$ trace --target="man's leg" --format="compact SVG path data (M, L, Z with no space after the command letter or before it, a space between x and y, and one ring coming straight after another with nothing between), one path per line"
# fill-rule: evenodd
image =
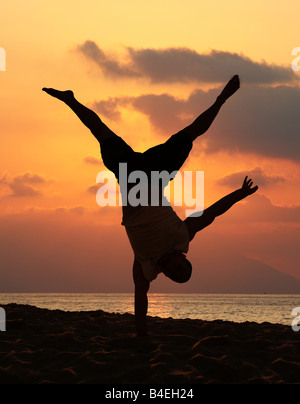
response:
M207 110L203 113L190 125L183 130L184 132L189 134L193 141L199 136L205 133L209 128L213 122L220 110L222 106L226 101L230 97L239 89L240 85L239 76L235 75L227 84L213 105Z
M44 88L43 91L56 98L62 101L72 109L75 114L76 114L86 127L88 127L97 140L99 141L101 149L101 154L104 165L115 174L116 178L119 179L119 162L127 162L133 160L136 154L132 148L120 137L113 132L104 124L96 113L86 107L76 100L72 91L61 91L50 88Z
M188 156L192 148L193 141L208 130L226 100L236 92L240 86L239 77L236 75L229 81L213 105L199 116L193 123L178 133L172 136L164 143L153 147L146 151L143 155L146 170L159 171L167 171L170 173L174 171L178 171L184 163Z
M50 88L43 88L43 91L56 98L62 101L72 109L74 113L78 116L85 126L87 126L99 142L117 136L117 135L108 128L101 120L97 114L93 111L89 109L76 100L72 91L61 91Z
M179 171L182 166L189 155L192 148L193 144L191 137L183 131L180 132L172 136L164 143L153 147L144 152L142 156L144 166L144 170L149 173L152 171L160 171L158 172L166 171L170 174L176 171Z

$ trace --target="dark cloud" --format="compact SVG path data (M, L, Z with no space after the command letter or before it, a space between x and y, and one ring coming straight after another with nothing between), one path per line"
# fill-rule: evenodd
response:
M121 120L121 112L117 109L120 105L122 100L118 99L110 98L110 99L103 101L99 101L94 103L93 106L96 110L109 119L118 122ZM123 102L124 103L125 99Z
M182 126L188 124L187 115L192 119L193 114L189 105L185 100L177 99L171 95L167 94L162 94L158 95L152 94L147 94L135 97L117 97L112 100L96 102L91 107L98 113L111 120L116 120L112 117L117 116L119 121L121 114L119 107L132 108L142 113L147 116L152 125L156 130L168 133L168 132L176 130Z
M83 162L90 165L99 165L97 166L101 165L101 163L100 159L98 159L92 156L87 156L83 158Z
M149 78L154 82L187 82L191 81L218 82L237 73L243 76L245 81L249 83L265 83L284 82L292 80L295 76L293 72L289 69L274 65L270 65L264 62L259 63L253 62L250 58L234 53L213 50L208 54L200 54L188 48L172 48L160 50L152 49L145 49L137 50L130 47L129 52L134 64L142 74Z
M279 86L274 88L256 87L246 88L230 100L213 125L213 136L209 138L209 146L208 151L226 150L228 151L236 149L241 151L258 153L262 155L278 158L286 158L299 161L300 157L299 150L300 145L299 126L299 122L300 88L284 86Z
M99 184L94 184L96 185L93 185L87 188L87 192L96 195L96 194L99 189Z
M260 167L256 167L256 168L252 170L244 171L233 173L219 180L218 184L233 187L241 185L241 181L248 175L248 179L252 178L254 182L260 186L267 186L267 185L286 181L286 178L281 176L270 175L264 172Z
M291 159L296 161L300 160L299 147L300 149L299 122L300 88L287 86L268 87L252 86L250 87L242 87L224 106L206 135L207 145L206 151L211 153L220 151L256 153L266 156ZM222 88L208 91L196 90L186 99L180 99L168 94L155 95L149 94L134 97L114 98L113 103L116 113L118 105L133 108L147 116L154 129L168 136L184 128L213 103ZM105 109L99 108L99 104L94 104L97 111L105 116ZM101 106L105 106L105 101L101 101ZM111 99L108 104L112 105Z
M92 41L87 41L83 44L78 46L78 50L83 54L89 59L95 62L103 71L107 75L113 77L134 77L139 76L139 73L134 71L134 67L130 65L122 65L116 60L112 57L104 53L104 51L100 49L96 43Z
M47 182L44 178L37 174L25 173L26 174L17 175L14 177L10 178L6 175L0 179L0 184L7 186L11 192L10 197L33 197L40 196L43 194L37 188L36 190L36 186L44 185Z
M128 100L133 108L147 116L153 126L167 133L169 129L173 130L181 125L184 120L182 116L188 109L181 100L179 100L172 96L167 94L163 94L159 95L147 94L149 95L143 95L130 100Z
M94 42L89 40L83 44L78 46L78 50L88 59L96 63L97 65L106 76L114 78L133 78L144 77L148 79L153 83L164 83L209 82L213 83L222 82L234 74L238 73L242 76L245 83L261 83L259 84L284 83L291 82L298 79L297 75L293 71L290 67L284 67L273 64L269 64L263 61L256 62L245 56L240 54L214 50L206 54L202 54L188 48L142 49L127 48L128 56L126 62L120 62L115 58L106 53Z

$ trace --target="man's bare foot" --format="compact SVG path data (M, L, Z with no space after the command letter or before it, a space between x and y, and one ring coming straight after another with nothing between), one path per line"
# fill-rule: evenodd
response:
M238 74L232 77L232 78L226 85L222 92L219 96L220 101L224 102L234 94L240 87L240 82Z
M42 90L46 92L48 94L62 101L66 102L74 98L74 96L73 92L69 90L65 91L61 91L50 88L43 88Z

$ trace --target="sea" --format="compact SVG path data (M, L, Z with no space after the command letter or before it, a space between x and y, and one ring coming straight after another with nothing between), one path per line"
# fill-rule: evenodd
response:
M266 322L277 324L291 325L296 316L300 314L300 295L258 294L176 294L148 293L148 315L166 318L183 319L220 320L242 322L252 322L261 323ZM134 295L130 293L8 293L0 293L0 306L12 303L31 305L42 308L75 312L80 311L94 311L101 310L111 313L134 313Z

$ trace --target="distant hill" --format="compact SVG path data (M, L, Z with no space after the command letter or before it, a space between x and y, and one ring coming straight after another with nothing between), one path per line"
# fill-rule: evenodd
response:
M217 256L213 257L203 255L201 261L201 265L193 263L193 274L189 283L185 285L172 285L172 292L177 293L183 292L196 293L247 293L251 294L254 293L261 294L265 293L272 294L300 294L300 280L279 271L257 260L233 254L225 254L224 257ZM163 292L170 291L170 281L161 275L158 282L151 285L151 292ZM223 263L220 267L220 258L222 258Z

